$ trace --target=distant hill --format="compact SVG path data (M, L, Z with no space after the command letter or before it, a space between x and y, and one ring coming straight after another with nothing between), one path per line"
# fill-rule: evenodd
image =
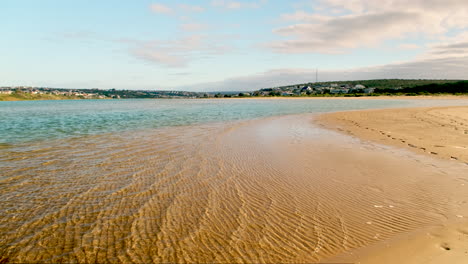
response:
M413 80L401 79L380 79L378 80L363 80L345 81L323 82L315 82L305 83L261 89L252 93L255 96L345 96L349 97L355 96L402 95L442 94L468 94L468 81L462 80L421 80L417 79Z
M337 85L348 84L354 86L360 84L369 87L379 89L393 89L401 87L402 88L409 88L417 86L425 85L430 84L438 84L455 83L464 80L437 80L415 79L410 80L406 79L378 79L374 80L364 80L342 81L318 82L313 82L298 84L293 85L300 85L304 86L309 85L324 85L339 84Z
M364 80L304 83L270 88L266 88L251 92L239 91L205 92L172 91L150 90L122 90L110 89L106 90L96 89L72 89L29 87L0 87L0 101L33 100L87 99L106 99L157 98L213 98L236 97L248 97L293 96L297 97L302 96L315 96L319 97L338 96L352 97L365 96L392 95L410 95L445 94L468 94L468 81L464 80L417 80L395 79L380 79L378 80Z
M464 94L468 93L468 81L458 81L456 82L448 82L430 83L418 85L413 86L409 85L403 87L391 88L379 88L375 89L374 93L397 94L413 95L422 94Z
M54 100L75 99L80 99L79 97L75 96L65 96L61 95L45 94L40 94L20 93L13 93L11 94L0 94L0 101L14 101L35 100Z

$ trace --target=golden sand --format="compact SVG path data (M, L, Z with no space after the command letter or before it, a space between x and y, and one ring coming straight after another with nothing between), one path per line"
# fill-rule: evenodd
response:
M4 149L0 153L1 176L0 187L0 262L159 263L309 263L332 260L339 257L346 262L353 261L353 250L372 247L413 231L459 220L458 215L468 216L466 207L468 180L465 165L458 162L438 160L396 149L363 142L344 135L319 128L312 123L310 114L231 123L168 128L146 131L85 137ZM437 238L439 244L446 240Z
M468 164L468 106L462 106L460 107L445 107L398 109L356 111L333 113L320 116L317 120L328 128L336 129L358 137L374 141L399 147L404 147L418 153L422 153L446 159L457 160Z
M326 114L318 117L317 121L326 127L365 139L384 144L405 148L413 152L447 160L455 161L468 166L468 107L456 107L418 108L358 111ZM464 182L460 182L459 189L464 189L466 193L460 193L460 198L458 202L448 198L454 190L447 190L446 197L443 201L449 205L455 205L459 207L459 212L454 219L439 223L433 228L419 228L412 232L379 243L373 246L345 254L334 259L338 261L343 260L351 260L360 263L468 263L468 215L466 211L468 200L468 183L466 179L468 168L461 171L459 175Z

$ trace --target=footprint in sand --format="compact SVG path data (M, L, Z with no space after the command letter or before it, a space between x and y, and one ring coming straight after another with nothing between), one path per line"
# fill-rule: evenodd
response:
M448 251L452 249L451 248L448 243L442 243L440 246L441 248Z

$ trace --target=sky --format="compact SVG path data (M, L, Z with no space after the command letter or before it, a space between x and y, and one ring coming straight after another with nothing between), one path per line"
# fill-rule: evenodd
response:
M1 0L0 9L0 86L31 86L65 88L140 89L203 91L246 91L277 86L315 81L318 70L318 81L356 80L389 78L412 79L468 79L468 0L224 0L160 1L140 0L124 1L102 0Z

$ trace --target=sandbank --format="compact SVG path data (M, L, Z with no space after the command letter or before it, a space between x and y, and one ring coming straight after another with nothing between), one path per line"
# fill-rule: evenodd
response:
M406 148L416 152L440 158L451 160L457 160L468 164L468 106L461 106L459 107L441 107L419 108L391 109L375 110L355 111L331 113L322 115L317 118L317 122L326 127L365 139L378 142L383 144Z
M373 110L330 113L319 116L316 121L324 127L357 137L366 141L370 141L405 149L420 154L447 161L447 167L468 165L468 106L442 107L418 108ZM459 212L455 217L444 222L435 224L433 228L424 228L388 239L374 245L358 250L351 251L339 257L333 258L333 261L352 261L358 263L468 263L468 225L466 213L467 209L468 195L460 193L459 200L443 199L447 206L455 206ZM458 188L466 188L468 172L468 168L457 173L446 172L448 182L450 176L458 177L461 181ZM445 193L448 198L453 193ZM432 165L439 170L439 165Z

